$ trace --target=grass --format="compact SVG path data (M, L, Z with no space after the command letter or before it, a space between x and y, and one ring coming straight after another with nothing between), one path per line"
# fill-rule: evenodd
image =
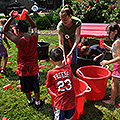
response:
M11 42L9 42L11 46L11 48L12 49L8 50L9 57L10 56L12 57L8 59L8 62L11 62L11 64L6 66L6 69L9 75L9 77L5 77L5 76L1 74L0 81L0 118L7 117L7 119L12 120L52 120L53 116L52 105L51 101L51 97L46 88L45 83L47 72L54 67L48 58L45 63L41 63L39 60L39 66L44 65L46 66L40 70L40 92L41 90L40 97L41 99L45 99L45 104L41 110L42 111L36 111L35 106L28 107L27 104L27 100L25 94L22 93L20 89L17 89L17 85L21 84L20 83L18 75L16 75L14 71L17 69L17 64L16 59L17 53L17 49L13 43ZM112 105L103 104L102 101L103 100L95 101L86 100L84 104L84 114L80 116L80 120L119 120L120 118L120 109L117 104L120 102L120 98L116 98L116 105L112 106ZM48 42L50 43L49 50L54 47L51 45L57 45L58 47L58 36L56 35L39 35L39 41L43 41ZM110 79L108 79L106 94L104 99L108 99L109 98L111 86L110 85ZM3 89L3 86L8 84L11 84L11 87L6 90ZM111 71L113 68L112 64L110 67ZM32 95L33 96L34 96L33 92Z

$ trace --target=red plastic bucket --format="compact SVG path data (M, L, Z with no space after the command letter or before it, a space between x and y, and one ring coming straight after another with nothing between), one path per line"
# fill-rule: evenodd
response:
M91 92L87 93L86 95L86 99L91 100L99 100L103 98L104 98L106 90L107 82L108 79L111 75L110 69L109 71L107 68L105 68L98 66L85 66L83 67L82 67L78 69L77 69L76 73L79 77L80 79L88 83L88 84L91 88Z
M86 94L84 93L92 91L91 90L91 89L86 82L76 78L73 78L73 85L75 90L76 98L76 110L74 115L72 119L72 120L76 120L80 118L78 117L83 114L83 110L84 106L85 96ZM48 91L51 96L52 102L52 106L54 103L54 99L56 95L55 92L55 88L53 86L50 88L48 88ZM54 111L54 106L53 108L53 113Z

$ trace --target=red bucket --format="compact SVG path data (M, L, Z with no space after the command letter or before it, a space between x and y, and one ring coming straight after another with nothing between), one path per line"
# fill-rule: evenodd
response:
M76 120L80 118L78 117L83 114L83 109L84 105L85 97L86 94L84 93L92 91L91 90L91 89L86 82L83 81L79 79L75 78L73 78L73 85L75 90L76 98L76 110L72 119L72 120ZM53 85L51 88L48 88L48 91L51 96L52 102L52 106L54 103L54 97L56 96L55 91L55 89ZM54 111L54 106L53 108L53 113Z
M77 69L76 73L79 77L80 79L88 83L88 84L91 88L91 92L87 93L86 95L86 99L91 100L99 100L103 98L104 98L106 90L107 82L108 79L111 75L110 69L109 71L107 68L105 68L98 66L85 66L83 67L82 67L78 69Z

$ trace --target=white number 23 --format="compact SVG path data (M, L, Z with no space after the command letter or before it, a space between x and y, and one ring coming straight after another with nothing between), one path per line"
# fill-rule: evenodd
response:
M72 89L72 87L70 79L66 79L65 81L59 81L57 82L58 88L59 93L60 91L64 91L67 90L67 91ZM65 87L65 84L67 84L67 87Z

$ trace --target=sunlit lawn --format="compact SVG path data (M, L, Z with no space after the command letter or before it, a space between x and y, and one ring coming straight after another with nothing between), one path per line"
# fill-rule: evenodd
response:
M12 49L8 50L9 57L10 56L12 57L8 59L9 60L7 61L12 63L9 65L7 65L6 69L7 73L8 71L9 77L5 77L5 76L1 74L0 81L0 118L7 117L7 119L12 120L52 120L53 116L52 105L51 101L51 97L47 91L45 84L46 76L47 72L54 67L50 61L49 58L43 63L39 61L39 66L45 65L45 67L40 69L40 89L41 93L40 97L41 99L45 99L45 104L41 110L42 111L36 111L35 106L28 107L27 105L27 101L26 96L22 93L20 89L17 89L17 85L19 85L20 84L18 75L16 75L14 71L17 69L16 57L17 53L17 49L13 43L11 42L10 41L11 48ZM119 120L120 118L120 109L118 106L119 101L120 103L120 99L118 98L116 98L116 105L112 106L112 105L103 104L102 101L103 100L96 101L92 101L86 100L84 106L84 113L81 117L80 115L80 120ZM56 35L39 35L39 41L49 42L50 43L49 50L55 46L51 46L54 45L58 46L58 36ZM106 95L104 99L109 99L110 91L110 79L108 79L108 82L106 91ZM3 86L8 84L11 84L11 87L6 90L3 89ZM112 69L112 64L110 67L111 71ZM33 92L32 95L33 96L34 96Z

